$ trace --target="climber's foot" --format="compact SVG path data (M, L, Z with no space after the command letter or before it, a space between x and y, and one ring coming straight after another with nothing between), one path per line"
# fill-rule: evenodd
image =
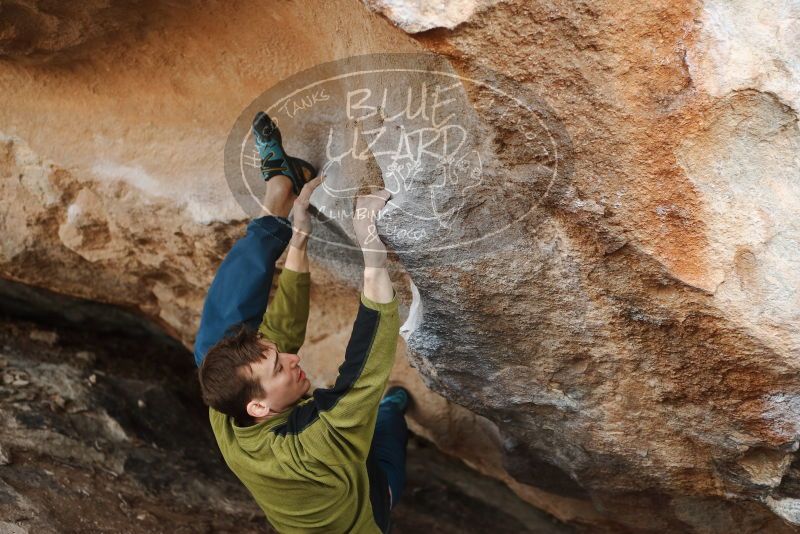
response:
M401 386L394 386L389 388L380 403L381 406L387 405L392 405L403 413L405 413L411 401L411 397L409 391L405 388Z
M266 113L259 111L254 118L252 127L255 143L261 159L261 171L263 179L267 181L278 175L286 176L292 181L294 195L298 195L304 184L316 176L316 169L309 163L299 158L288 156L283 149L281 133L270 117Z

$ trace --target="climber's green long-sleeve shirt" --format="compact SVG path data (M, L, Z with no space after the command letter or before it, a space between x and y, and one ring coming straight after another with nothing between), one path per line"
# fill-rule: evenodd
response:
M274 528L280 532L315 532L338 533L385 532L388 527L388 488L382 471L369 453L377 416L379 403L393 364L399 327L397 296L389 304L377 303L365 297L362 292L358 313L337 380L332 388L316 390L311 398L300 403L293 409L251 426L239 427L227 416L210 407L210 421L220 449L227 464L252 494ZM295 353L304 342L309 306L310 275L284 269L279 278L278 289L264 316L259 331L278 346L279 351Z

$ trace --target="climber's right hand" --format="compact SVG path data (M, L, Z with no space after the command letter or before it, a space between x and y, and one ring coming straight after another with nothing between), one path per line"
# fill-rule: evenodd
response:
M378 234L376 223L379 213L392 195L386 188L366 195L359 195L356 200L353 223L357 240L364 256L365 268L381 268L385 267L387 254L385 245Z

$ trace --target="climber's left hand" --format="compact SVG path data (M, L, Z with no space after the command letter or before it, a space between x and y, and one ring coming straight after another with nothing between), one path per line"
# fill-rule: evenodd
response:
M315 189L324 181L324 175L319 175L305 184L297 198L294 201L292 211L292 220L293 232L298 238L305 239L312 233L312 218L309 212L310 198Z

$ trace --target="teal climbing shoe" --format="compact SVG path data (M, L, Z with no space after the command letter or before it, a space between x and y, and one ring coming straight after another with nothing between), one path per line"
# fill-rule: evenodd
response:
M388 405L392 405L403 413L405 413L409 405L411 399L410 394L407 389L401 386L394 386L389 388L380 403L381 406Z
M316 176L317 172L313 165L299 158L288 156L285 152L282 145L282 137L278 128L269 116L260 110L254 117L252 127L255 143L261 159L261 171L263 179L267 181L277 175L285 175L292 181L294 194L298 195L304 184Z

